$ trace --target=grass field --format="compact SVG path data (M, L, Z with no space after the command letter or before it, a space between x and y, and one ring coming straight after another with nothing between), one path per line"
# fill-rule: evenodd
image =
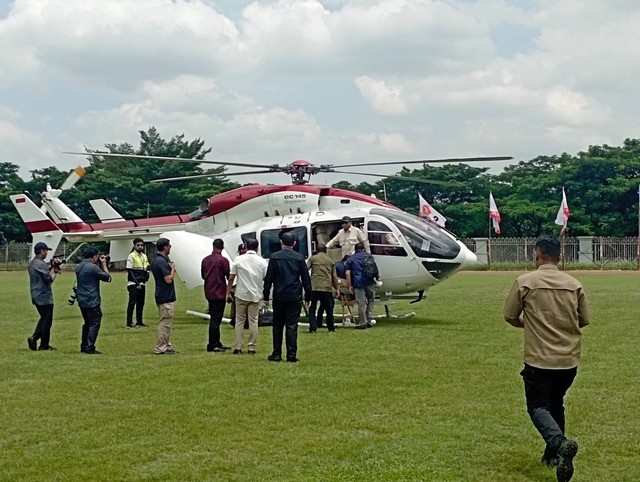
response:
M0 480L198 481L202 480L337 481L553 481L554 472L539 465L543 443L526 415L520 370L522 363L522 332L502 322L501 307L516 273L462 273L431 290L425 303L396 305L396 311L418 311L413 320L381 320L374 329L364 331L339 329L336 334L299 332L299 364L267 363L271 340L270 328L261 328L257 356L206 353L207 321L184 315L185 309L204 309L201 291L178 290L177 314L172 340L179 355L162 357L153 355L157 311L150 295L145 314L152 327L125 331L126 278L119 273L111 284L103 285L103 326L96 346L105 354L93 357L79 354L81 318L78 308L65 305L74 277L66 272L53 284L56 302L52 341L58 352L30 352L25 341L35 327L36 311L30 304L26 273L0 273L0 323L3 339L0 348L0 379L3 387L0 408ZM640 481L639 322L640 289L637 274L575 274L584 283L592 307L592 325L585 330L583 357L578 376L567 397L567 433L580 442L574 481ZM223 343L232 344L232 330L224 326Z

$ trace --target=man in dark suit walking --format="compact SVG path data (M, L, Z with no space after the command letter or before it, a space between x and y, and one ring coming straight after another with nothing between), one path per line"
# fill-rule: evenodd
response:
M310 303L312 288L309 274L303 255L293 250L296 242L293 234L286 232L280 236L281 249L271 256L264 281L264 288L263 292L265 303L269 302L272 285L273 289L273 351L267 360L277 362L282 361L282 352L283 330L286 326L286 361L291 362L298 362L297 353L297 331L303 299L303 288L304 290L304 301L307 307Z

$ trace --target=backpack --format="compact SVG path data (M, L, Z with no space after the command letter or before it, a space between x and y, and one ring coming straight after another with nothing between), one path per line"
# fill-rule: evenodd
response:
M379 271L376 262L371 254L367 254L364 263L364 274L367 279L376 279L379 275Z

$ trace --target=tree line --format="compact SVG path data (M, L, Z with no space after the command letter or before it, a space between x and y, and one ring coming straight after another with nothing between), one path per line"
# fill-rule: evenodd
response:
M385 191L389 202L410 213L418 213L418 192L447 218L447 228L462 237L486 237L489 230L488 196L492 192L500 211L502 236L535 236L560 230L554 222L561 200L563 186L566 192L571 213L567 235L629 236L638 235L638 194L640 179L640 139L626 139L621 146L591 146L584 152L539 157L508 166L499 174L488 173L489 169L460 164L436 166L425 164L419 169L402 168L395 176L464 183L464 187L450 187L401 180L393 177L373 183L351 184L345 181L337 182L334 187L370 194ZM189 212L195 210L203 199L241 185L228 179L224 165L205 170L196 163L128 158L111 158L89 157L86 176L73 188L62 193L61 199L88 222L97 220L87 201L100 198L106 199L126 218ZM29 241L30 237L8 196L15 193L26 192L39 204L39 195L48 183L55 188L63 183L69 173L53 166L30 171L31 179L23 180L18 174L19 166L11 162L0 162L0 241ZM203 159L211 151L202 139L186 140L181 133L166 140L152 127L140 133L140 142L137 148L127 143L105 145L102 152L158 156L188 159ZM153 179L205 174L211 177L163 183L149 183Z

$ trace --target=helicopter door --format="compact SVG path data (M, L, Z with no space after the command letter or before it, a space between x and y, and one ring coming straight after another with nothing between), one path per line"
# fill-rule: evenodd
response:
M280 237L283 233L288 232L294 235L296 242L293 249L303 255L305 259L309 257L309 251L308 232L306 227L300 227L264 230L260 234L260 249L263 258L270 258L271 254L281 250Z

